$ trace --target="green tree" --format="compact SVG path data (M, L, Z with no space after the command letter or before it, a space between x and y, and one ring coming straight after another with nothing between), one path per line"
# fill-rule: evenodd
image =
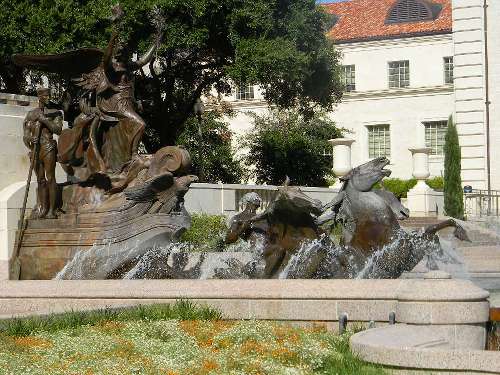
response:
M342 96L342 85L339 78L338 55L325 33L332 24L332 18L316 5L314 0L252 0L121 0L126 13L123 28L123 41L131 50L143 52L151 41L150 11L157 5L166 20L165 34L152 75L138 75L136 85L137 96L144 100L144 117L151 130L146 145L149 151L175 142L193 111L195 100L215 87L221 94L232 91L231 82L259 84L268 102L281 108L299 107L304 114L311 116L317 108L329 110ZM22 87L24 73L13 67L9 57L14 53L54 53L76 48L93 46L104 47L111 33L108 19L111 4L116 0L0 0L0 22L2 29L0 36L0 74L4 91L25 92L26 88Z
M192 172L201 178L200 167L200 160L203 168L203 178L201 182L218 183L240 183L243 175L242 167L236 158L231 144L232 134L228 128L228 124L220 119L220 115L216 112L208 112L203 115L201 123L201 128L202 132L200 141L198 120L194 117L190 117L187 121L183 131L178 138L178 144L183 145L190 153L192 160Z
M327 141L341 136L341 131L337 128L332 120L322 114L317 114L312 117L306 117L294 110L285 111L273 110L269 114L261 116L254 115L254 129L251 134L247 135L243 144L248 150L245 162L252 167L254 176L258 182L276 185L282 184L287 176L291 179L292 184L304 186L328 186L326 178L331 171L332 165L332 158L323 154L332 147Z
M461 152L459 142L458 133L452 117L450 116L448 123L448 127L445 138L444 155L445 153L444 170L444 209L447 215L459 219L464 219L463 193L461 179Z

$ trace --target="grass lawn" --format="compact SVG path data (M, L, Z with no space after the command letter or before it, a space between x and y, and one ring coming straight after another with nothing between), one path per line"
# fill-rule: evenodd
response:
M182 301L175 304L86 313L70 313L52 316L43 319L37 318L14 320L0 322L0 374L164 374L175 375L232 374L236 375L257 374L282 375L309 374L337 374L341 375L384 374L383 370L364 363L351 354L348 344L349 335L337 336L320 329L301 329L278 323L263 321L224 321L217 311L207 308L198 308L188 302Z

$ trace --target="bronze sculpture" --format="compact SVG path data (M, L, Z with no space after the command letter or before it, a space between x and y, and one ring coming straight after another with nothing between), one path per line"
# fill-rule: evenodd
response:
M156 39L145 54L134 62L130 52L124 43L120 43L118 31L114 30L99 66L75 80L76 84L88 91L95 93L96 101L96 108L94 108L94 116L90 116L85 125L90 127L89 136L93 154L97 162L98 173L119 172L128 161L137 157L138 151L138 146L144 131L145 123L141 116L136 112L137 105L134 94L134 73L152 61L161 39L161 30L157 31ZM116 5L113 9L113 22L119 21L123 15L123 10ZM109 123L108 129L104 130L102 125L103 121ZM103 133L100 140L98 133ZM102 142L102 149L98 146Z
M47 106L49 102L50 94L49 89L45 88L39 88L37 92L39 103L39 107L28 112L23 123L23 140L25 144L30 150L30 159L37 178L37 202L35 210L31 213L33 218L56 218L57 185L55 176L55 172L57 156L57 143L52 136L61 134L63 117L61 112L57 110L49 110Z
M118 5L112 8L113 32L106 49L81 49L53 55L14 55L13 60L17 65L42 71L63 74L70 77L75 84L84 91L80 98L80 113L74 121L73 127L62 132L59 142L59 161L68 174L75 174L78 180L84 181L96 173L109 177L110 184L120 184L124 170L138 156L138 147L145 128L145 122L137 112L138 105L134 93L134 74L144 66L152 62L162 37L162 21L155 21L156 33L155 40L143 56L136 60L132 60L132 52L128 49L126 41L120 40L119 23L123 16L123 9Z
M78 116L67 120L72 126L61 131L62 108L49 113L47 106L48 100L46 91L40 91L40 108L29 113L25 125L25 144L35 151L40 133L40 153L35 170L39 183L39 210L19 231L11 275L19 274L15 264L20 264L20 277L25 279L52 278L78 251L95 249L95 256L103 256L112 269L117 263L120 270L127 270L157 242L163 244L176 240L189 225L190 217L184 207L184 196L197 177L188 174L191 163L189 153L183 147L165 146L153 155L139 155L138 148L146 124L137 111L138 106L134 96L134 73L144 65L152 62L161 40L163 21L157 13L152 17L156 31L155 40L143 56L134 61L126 42L120 39L120 23L123 16L123 9L118 5L112 9L113 32L106 49L87 48L53 55L13 55L13 61L20 66L70 77L81 91ZM70 177L67 182L57 185L53 173L57 159ZM56 206L61 214L54 220L35 220L44 217L55 218ZM60 134L57 145L52 138L52 134ZM102 274L110 278L118 271Z
M38 56L18 55L13 58L17 64L48 72L63 73L74 78L73 82L85 91L80 99L80 111L71 128L61 132L62 117L59 111L47 109L49 97L46 89L39 92L40 107L28 113L24 127L25 143L31 149L33 165L39 183L38 204L34 218L55 218L56 202L60 199L62 214L55 220L29 220L23 239L24 222L19 237L15 257L21 260L21 277L27 279L52 278L57 272L62 279L92 279L150 277L168 277L196 278L212 273L219 278L245 277L250 278L282 278L397 277L422 259L437 240L436 231L450 225L456 226L458 236L466 237L459 225L452 220L430 228L421 233L404 233L396 218L407 216L409 212L390 194L372 192L373 185L389 174L386 159L377 159L352 170L344 179L344 186L336 199L325 207L287 182L277 192L277 196L261 214L256 214L261 202L257 195L247 196L245 212L235 216L225 242L232 243L241 238L250 242L251 257L233 257L224 260L226 267L217 267L214 254L198 256L194 267L187 267L193 255L167 250L159 253L156 248L174 243L190 225L190 217L184 206L184 196L197 177L189 174L190 156L183 147L167 146L152 155L138 155L138 147L146 124L138 113L134 92L134 72L152 61L161 39L161 21L158 25L156 39L144 56L135 61L119 37L118 24L124 11L117 5L112 10L115 29L105 50L85 49L54 55ZM329 222L343 225L343 242L337 247L320 226ZM57 152L59 162L74 179L58 189L54 174ZM60 134L59 145L53 140L53 134ZM173 266L167 263L171 254Z

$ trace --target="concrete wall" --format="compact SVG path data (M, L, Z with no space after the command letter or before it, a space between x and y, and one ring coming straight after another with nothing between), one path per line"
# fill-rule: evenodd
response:
M22 125L27 112L36 107L37 103L37 99L33 97L0 93L0 191L11 184L21 181L26 182L28 174L30 162L27 149L22 140L23 134L23 129ZM58 182L64 182L67 176L58 164L56 170L56 175ZM33 172L32 181L36 179Z
M265 208L275 198L278 186L264 185L223 184L212 184L200 183L198 184L192 184L188 192L185 197L185 206L189 213L203 213L215 215L225 215L230 217L240 210L239 203L244 194L251 192L257 192L263 201L262 207ZM327 188L305 187L301 187L301 190L311 198L318 199L324 204L330 202L336 194L336 190Z
M0 280L9 280L9 263L13 255L16 238L16 234L18 229L25 190L25 182L17 182L6 187L0 191ZM31 208L35 205L36 199L36 182L32 182L30 188L27 204L28 209L25 214L29 215Z
M0 103L5 103L0 105L0 190L9 185L15 182L26 180L30 163L27 150L22 140L22 133L23 135L22 124L26 113L33 108L34 102L34 98L24 97L20 97L19 101L14 99L15 97L10 95L0 94ZM26 99L32 100L31 105Z
M329 329L336 329L339 317L346 313L350 322L376 322L380 324L387 324L390 312L396 312L396 322L419 326L423 325L438 326L450 324L455 329L470 326L477 326L477 340L470 340L469 347L484 348L485 332L484 323L488 320L489 312L488 293L475 286L470 281L445 279L401 280L110 280L88 281L7 281L0 284L0 318L20 314L40 314L78 309L95 309L107 306L113 307L143 304L166 303L182 298L220 308L226 319L254 319L309 322L323 322ZM413 299L407 300L409 294Z

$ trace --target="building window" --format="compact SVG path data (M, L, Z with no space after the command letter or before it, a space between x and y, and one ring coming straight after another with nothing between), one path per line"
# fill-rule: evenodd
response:
M438 18L443 6L439 4L430 4L424 0L398 0L394 6L390 9L385 22L389 24L399 23L418 22L434 20Z
M454 80L454 66L453 57L444 57L444 74L445 84L453 84Z
M254 86L252 85L241 85L236 88L236 100L250 100L254 99Z
M403 61L395 61L389 62L389 88L397 88L408 87L410 83L409 70L409 63L408 59Z
M391 153L390 129L389 125L375 125L371 126L368 126L368 137L369 157L371 158L384 157L390 157Z
M342 66L342 83L343 81L345 91L348 92L354 91L356 90L355 79L355 65L346 65Z
M447 129L447 121L435 121L431 122L424 122L425 130L425 139L426 147L431 148L431 155L437 155L441 156L444 155L444 151L445 137Z

